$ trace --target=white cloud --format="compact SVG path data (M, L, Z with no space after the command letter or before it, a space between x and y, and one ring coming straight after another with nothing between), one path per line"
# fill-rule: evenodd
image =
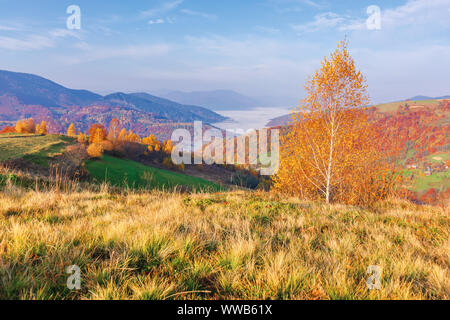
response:
M192 10L188 9L182 9L181 12L187 15L200 17L203 18L207 19L212 20L216 19L218 17L216 15L202 12Z
M345 22L345 18L335 13L331 12L326 12L317 15L314 17L314 21L305 24L301 24L291 25L291 28L297 32L313 32L317 31L321 29L330 28L335 28Z
M142 16L147 17L152 17L164 15L174 10L181 5L184 1L185 0L174 0L176 1L171 1L165 2L160 5L156 7L142 12Z
M82 40L82 36L81 35L82 31L77 31L65 29L60 29L55 29L50 31L49 34L52 38L59 38L72 37Z
M261 32L271 35L279 34L280 32L280 30L276 28L261 26L258 26L254 27L255 30Z
M450 18L448 14L450 4L450 0L408 0L405 4L392 9L385 9L381 8L381 22L382 28L393 28L403 26L413 27L426 25L428 30L432 26L450 26ZM369 16L356 17L352 17L348 15L342 15L331 12L325 12L315 16L313 21L303 24L291 25L292 29L300 33L310 32L314 32L326 29L336 29L340 31L347 31L362 30L366 29L366 21Z
M53 47L55 45L54 40L48 37L36 35L32 35L27 37L23 39L20 39L9 37L0 36L0 49L12 50L19 51L23 51L40 49Z
M139 45L132 45L119 47L99 46L93 46L84 42L75 45L75 48L79 49L84 53L75 55L71 57L65 57L61 59L66 63L71 64L78 64L108 59L119 58L139 59L144 58L159 57L168 54L171 50L171 46L167 44Z
M274 7L277 12L282 13L300 12L304 10L306 5L315 9L325 9L327 6L314 0L267 0L267 5Z
M383 24L390 26L410 25L413 26L427 24L425 25L436 24L450 26L450 17L448 13L450 5L450 0L410 0L405 4L393 9L388 9L382 12L382 20Z
M149 24L151 25L156 24L161 24L165 23L165 20L163 19L157 19L153 20L149 20L148 23Z
M82 41L81 31L76 32L72 30L62 29L54 29L43 35L37 34L25 35L21 36L17 35L13 37L5 36L0 36L0 49L19 51L40 50L40 49L51 48L56 46L56 40L60 38L74 37Z
M20 30L18 28L5 25L0 25L0 31L16 31Z
M308 5L319 9L323 8L323 5L318 4L316 1L308 0L297 0L301 3L307 4Z

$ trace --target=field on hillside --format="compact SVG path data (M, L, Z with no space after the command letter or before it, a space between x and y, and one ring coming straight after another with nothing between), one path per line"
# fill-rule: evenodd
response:
M106 182L110 185L120 187L128 187L134 189L150 189L154 188L163 189L172 189L176 187L192 190L215 191L223 189L216 184L207 180L187 175L182 173L150 167L134 161L105 155L101 160L90 160L86 161L86 168L89 173L89 181L100 184ZM0 163L4 161L15 159L25 159L34 165L44 169L48 169L50 162L55 160L64 153L67 146L75 143L74 139L66 136L56 135L14 134L0 134Z
M74 139L65 136L55 135L17 134L2 134L0 137L0 162L2 161L19 158L24 158L30 160L30 161L43 166L48 166L48 160L56 155L61 154L69 144L73 143Z
M155 191L139 193L133 192L112 193L106 189L101 192L62 193L55 191L29 191L8 185L0 192L0 299L450 299L450 291L448 246L450 221L448 211L438 207L416 206L407 202L397 201L381 203L373 210L337 205L328 206L291 199L280 200L276 196L265 193L236 192L188 195ZM81 290L70 291L66 286L67 276L65 270L70 264L81 267ZM366 271L373 264L382 269L380 290L368 290Z
M441 101L439 100L409 100L407 101L393 102L376 105L376 107L379 112L386 113L395 113L398 109L400 105L408 104L409 105L411 109L419 109L423 107L435 107L439 105Z
M450 188L450 171L445 172L441 172L435 173L429 176L420 176L415 182L413 186L412 190L418 192L424 192L432 188L438 190L442 190L444 191Z
M202 189L206 191L219 191L221 188L217 185L206 180L171 171L149 167L137 162L126 159L121 159L105 155L101 160L90 160L86 162L86 168L92 178L99 182L107 182L115 186L135 188L139 189L144 188L151 189L149 188L170 189L175 187L184 188L188 188L198 190Z

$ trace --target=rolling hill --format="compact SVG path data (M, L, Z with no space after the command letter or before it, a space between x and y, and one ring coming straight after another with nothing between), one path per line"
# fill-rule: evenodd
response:
M105 182L113 186L135 189L153 189L168 190L181 187L194 191L218 191L223 189L215 183L201 178L181 173L153 167L128 159L105 155L102 159L94 160L86 160L83 166L87 171L86 180L92 183L99 184ZM6 164L7 168L16 168L30 175L29 180L33 181L35 177L47 177L52 174L51 164L67 164L62 162L64 153L68 151L66 147L74 145L74 139L66 136L54 135L16 134L1 134L0 139L0 164ZM0 180L4 179L0 174Z
M222 121L226 118L206 108L178 103L146 94L129 95L124 93L118 93L102 96L86 90L73 90L41 77L34 75L0 70L0 125L10 123L22 118L32 117L38 121L44 120L48 122L51 130L55 132L60 132L65 130L69 124L73 122L79 128L85 131L90 123L99 122L106 125L113 117L124 121L124 126L128 129L132 129L139 134L145 134L148 126L155 123L170 123L200 121L211 123Z
M450 99L450 95L438 97L432 97L420 95L413 97L408 100L414 101L417 100L437 100L446 99Z
M100 160L89 160L86 164L86 168L93 179L97 182L102 182L106 181L112 185L122 187L129 187L139 189L143 188L150 189L160 189L187 188L195 190L219 191L221 188L215 183L199 178L180 173L152 167L127 159L122 159L106 155Z

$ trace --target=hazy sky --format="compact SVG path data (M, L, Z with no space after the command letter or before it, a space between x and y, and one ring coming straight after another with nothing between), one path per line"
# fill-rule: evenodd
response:
M320 60L334 50L338 41L347 36L350 42L351 51L359 67L368 79L369 89L373 102L391 101L421 94L436 96L450 94L450 0L360 0L356 1L304 0L173 0L122 1L62 0L43 1L0 0L0 69L38 74L72 88L89 89L100 93L140 91L156 92L162 89L191 90L231 89L255 97L278 97L283 104L289 102L293 104L305 94L302 87L308 75L320 66ZM66 10L69 5L78 5L81 10L81 30L69 30L66 26L67 15ZM366 25L367 7L377 5L381 10L381 30L369 30Z

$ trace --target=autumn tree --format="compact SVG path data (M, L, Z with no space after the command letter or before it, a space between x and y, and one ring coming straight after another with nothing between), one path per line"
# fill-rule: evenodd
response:
M122 128L122 129L119 134L118 140L122 142L126 140L127 132L125 128Z
M67 136L72 137L77 137L76 129L73 123L71 123L68 128L67 132Z
M125 141L133 143L141 143L141 138L137 135L130 129L128 134L125 139Z
M92 143L95 137L101 141L103 141L106 137L107 135L106 130L103 125L99 124L93 124L89 129L89 143ZM101 129L100 130L98 134L97 129ZM97 133L97 138L96 136Z
M104 150L101 144L97 143L91 143L87 149L87 151L88 155L93 158L101 158L103 155Z
M83 134L82 132L79 132L77 139L79 143L84 144L88 142L88 139L87 134Z
M47 135L48 133L48 131L47 126L45 121L42 121L41 124L36 126L36 133L44 135Z
M118 119L114 118L113 118L110 123L108 128L108 132L107 139L108 140L114 145L116 144L120 134L120 124Z
M16 131L16 130L15 126L8 126L4 127L1 131L0 129L0 134L11 133L15 133Z
M155 151L160 151L162 147L161 143L156 139L155 135L152 134L142 139L142 143L146 145L147 145L148 151L152 152Z
M112 142L108 140L104 140L100 142L100 144L102 147L104 151L112 151L114 150L114 146Z
M104 131L103 129L98 127L95 132L92 136L91 143L96 143L100 144L101 142L105 140L105 136Z
M36 131L36 126L34 120L31 118L27 119L18 121L15 128L17 133L35 133Z
M343 41L329 58L324 59L321 67L305 85L307 96L293 115L293 125L281 141L280 168L274 180L274 189L310 199L322 198L327 202L336 201L347 203L357 203L381 197L382 182L378 179L387 175L386 166L380 166L380 155L375 145L377 133L369 123L366 107L368 100L366 81L361 73L356 69L354 61L348 51L347 42ZM365 193L370 194L371 199L367 199Z
M174 147L173 142L170 140L166 140L168 141L164 141L163 148L163 152L167 154L171 154Z

